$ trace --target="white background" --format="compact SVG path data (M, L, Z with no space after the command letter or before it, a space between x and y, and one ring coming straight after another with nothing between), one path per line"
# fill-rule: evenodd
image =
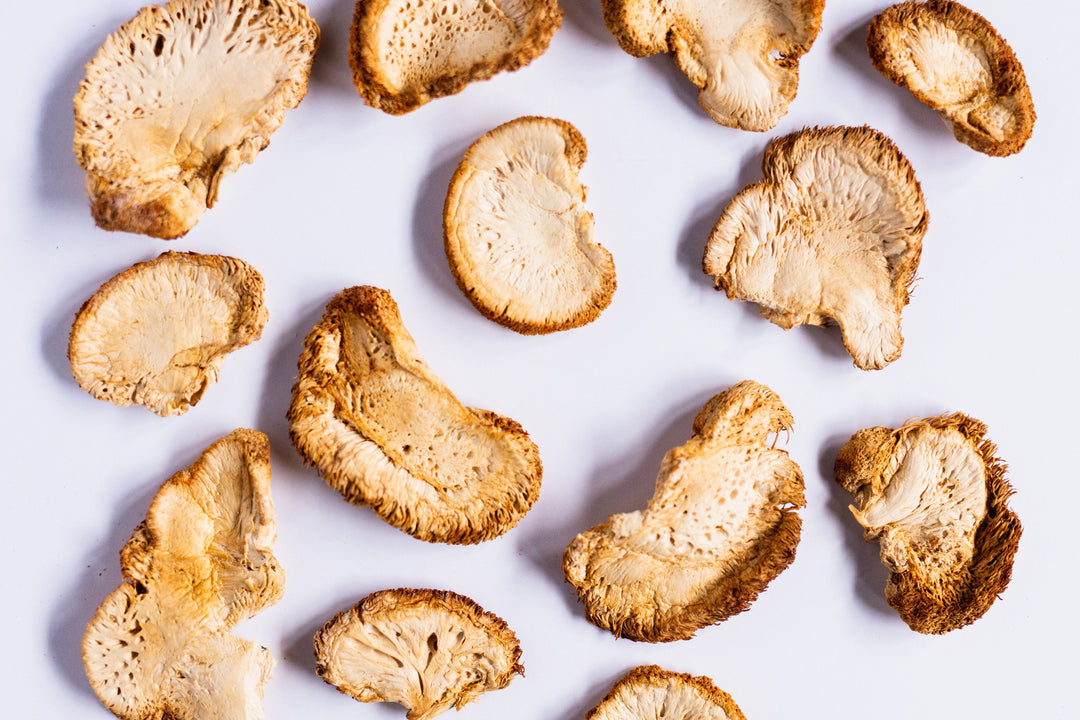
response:
M984 156L956 142L937 116L873 70L864 48L865 25L886 3L829 0L821 33L801 65L799 94L776 130L761 135L719 127L698 109L694 89L666 57L636 59L621 51L602 23L598 0L572 1L547 53L528 66L396 118L366 107L352 86L346 55L352 0L312 0L309 8L324 32L307 96L253 164L224 180L219 204L185 237L172 243L94 228L72 147L72 98L86 64L108 33L135 14L139 0L3 3L5 95L0 186L5 321L2 506L3 716L108 718L84 678L79 649L85 622L119 580L118 551L161 483L234 427L253 427L270 435L279 538L275 550L288 576L284 599L235 631L267 646L279 661L264 698L267 718L400 718L399 706L359 704L316 678L310 637L330 616L375 590L403 586L454 589L506 619L520 639L527 676L463 709L463 718L580 719L629 668L641 662L712 677L751 718L1078 717L1076 568L1078 345L1074 324L1077 279L1076 83L1069 39L1080 21L1075 4L971 0L1008 40L1025 66L1039 116L1032 139L1020 154L1003 160ZM302 463L288 441L285 415L302 339L335 291L360 283L390 289L426 361L466 404L492 409L522 422L540 448L545 473L539 501L518 527L499 539L472 548L425 545L344 501ZM808 504L797 559L746 612L683 642L655 645L619 640L589 624L559 569L562 551L575 534L618 512L644 507L663 453L688 439L693 416L709 396L747 377L776 390L797 419L786 448L805 473ZM931 219L912 299L903 316L904 355L881 372L853 368L835 328L784 331L713 289L699 266L706 236L732 194L760 177L760 156L770 138L810 125L865 124L891 135L917 171ZM857 429L959 410L986 421L1017 491L1011 502L1025 526L1011 586L977 624L941 637L916 635L886 606L876 546L865 544L830 473L838 447ZM609 310L587 327L543 337L522 337L479 316L455 286L442 250L441 210L449 178L468 144L496 125L526 113L564 118L579 127L590 147L583 173L598 237L616 260L619 287ZM71 321L80 304L112 275L168 249L237 255L266 278L271 319L260 341L231 355L200 405L171 419L95 400L75 385L64 354Z

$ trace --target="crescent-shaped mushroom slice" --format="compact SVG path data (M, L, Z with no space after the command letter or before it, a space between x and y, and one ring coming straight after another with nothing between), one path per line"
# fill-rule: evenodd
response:
M609 252L594 241L592 215L584 209L585 189L576 176L586 157L585 141L577 129L565 121L538 117L522 117L486 133L469 148L451 181L444 209L445 252L458 286L481 313L495 322L525 334L547 333L580 326L592 321L609 305L616 286L614 262Z
M542 471L538 450L519 423L489 411L464 407L421 359L413 340L403 326L396 303L387 291L366 286L346 289L330 301L324 315L305 340L288 415L291 440L305 460L315 466L326 482L352 503L369 506L387 522L421 540L469 545L493 538L510 530L531 507L539 494Z
M209 385L215 382L226 355L258 339L269 316L263 301L264 283L261 275L243 260L222 256L166 252L153 260L135 265L106 282L78 311L69 337L68 356L76 383L93 396L123 406L140 404L161 416L182 414L199 401Z
M221 717L262 718L262 688L275 662L266 649L228 633L229 628L278 601L284 589L284 573L271 552L276 533L270 490L269 442L264 434L241 428L211 445L193 465L166 480L152 501L146 517L121 551L122 584L105 599L87 626L82 645L83 661L91 686L108 709L124 720Z
M986 425L960 413L909 422L896 430L880 427L859 430L841 449L835 463L835 479L859 504L850 510L863 529L865 540L879 543L882 562L892 571L886 587L886 599L912 629L922 633L939 634L963 627L980 618L1007 587L1022 528L1019 519L1005 504L1013 491L1005 476L1006 467L996 456L996 447L985 438Z
M867 127L810 128L772 141L762 158L764 181L747 186L731 200L712 231L704 250L703 269L730 298L759 303L761 316L786 329L802 324L839 324L847 351L861 369L880 369L900 356L903 339L900 332L900 316L917 268L929 219L919 185L910 164L888 137Z
M244 163L251 163L283 121L285 111L296 106L306 94L308 79L320 32L303 5L293 0L174 0L163 6L147 6L110 36L87 67L75 99L75 155L86 174L92 214L99 227L170 239L185 235L216 200L221 179Z
M564 553L563 568L567 581L573 585L590 621L620 637L653 642L687 639L699 629L746 610L761 591L793 561L802 523L794 509L805 505L803 479L799 467L768 436L790 428L793 419L776 394L763 385L746 380L709 400L694 420L694 436L684 445L670 450L663 459L654 494L646 510L611 516L608 521L576 537Z
M958 140L983 153L994 156L1005 156L1019 152L1031 136L1036 116L1029 87L1022 67L1008 43L983 16L958 3L947 0L931 0L927 2L903 2L892 6L874 18L869 27L867 47L875 68L896 84L907 88L921 102L938 112Z
M482 693L507 687L516 675L525 674L519 662L521 651L516 637L502 619L485 611L469 598L446 591L399 589L376 592L326 623L314 638L318 674L328 683L361 702L394 702L406 707L408 720L427 720L453 707L457 709L479 698Z
M710 678L674 672L653 665L636 667L617 682L599 704L586 713L585 720L654 720L658 718L665 720L745 720L745 716L729 694L715 686Z

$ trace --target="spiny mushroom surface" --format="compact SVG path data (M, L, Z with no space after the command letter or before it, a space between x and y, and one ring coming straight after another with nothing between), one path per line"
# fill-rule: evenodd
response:
M854 497L859 506L850 509L864 531L865 540L879 542L882 562L891 570L885 597L909 626L918 632L940 634L968 625L983 615L1008 584L1022 528L1018 518L1005 504L1013 491L1005 476L1005 466L995 455L996 447L985 438L986 426L978 420L957 413L910 422L898 429L875 427L858 431L840 451L835 464L835 480Z
M801 469L768 436L791 427L792 417L774 392L752 381L744 381L710 399L694 420L694 436L684 445L670 450L663 459L654 494L646 510L611 516L608 521L576 537L563 555L563 569L567 581L573 585L590 621L622 637L653 642L687 639L699 629L746 610L762 589L793 561L802 523L794 509L805 505Z
M516 70L531 62L544 52L562 21L563 13L555 0L357 0L350 34L349 59L354 82L368 105L392 114L405 114L436 98L459 93L468 83L488 79L499 72Z
M318 674L328 683L361 702L394 702L406 707L408 720L427 720L453 707L457 709L479 698L482 693L507 687L516 675L524 675L524 669L518 662L521 652L516 636L501 618L487 612L469 598L446 591L399 589L376 592L326 623L314 638Z
M1022 67L1008 43L983 16L958 3L947 0L931 0L927 2L903 2L888 8L871 21L867 39L868 52L877 70L898 85L905 87L921 102L938 112L958 140L983 153L994 156L1004 156L1019 152L1031 136L1036 117L1029 87Z
M165 6L148 6L109 36L87 68L75 99L75 154L86 173L92 213L99 227L171 239L184 235L217 200L221 179L244 163L251 163L283 121L285 111L296 106L306 94L308 79L320 32L303 5L293 0L174 0Z
M123 406L139 404L162 416L181 414L197 403L216 377L227 354L260 338L269 314L263 302L264 283L260 274L240 259L222 256L167 252L153 260L137 264L106 282L78 311L69 337L68 356L76 382L93 396Z
M703 269L730 298L759 303L761 315L787 330L799 324L840 324L845 347L861 369L880 369L900 356L903 339L900 332L900 317L917 269L928 218L920 188L910 164L888 137L867 127L808 128L770 142L762 162L764 180L743 189L731 200L713 229L705 247Z
M664 720L745 720L745 716L729 694L715 686L711 678L667 671L656 665L636 667L616 683L602 701L585 715L585 720L654 720L660 718Z
M264 434L241 428L211 445L194 464L166 481L155 496L145 517L120 553L124 582L105 599L88 625L82 643L83 661L91 686L108 709L123 720L238 718L261 719L263 686L275 662L265 648L226 632L235 624L267 608L282 596L285 575L271 552L276 533L270 490L269 442Z
M482 542L507 532L531 508L538 495L542 472L538 450L519 423L489 411L464 407L420 357L414 342L402 323L396 303L387 291L368 286L346 289L330 301L324 315L305 340L288 415L291 440L306 461L316 466L325 481L352 503L369 506L387 522L424 541L463 544Z
M444 209L445 252L458 285L481 314L498 323L525 334L544 333L578 327L594 320L610 303L616 284L614 263L610 254L593 240L593 216L584 209L585 189L576 176L586 157L585 141L575 127L565 121L538 117L522 117L486 133L469 148L451 181Z

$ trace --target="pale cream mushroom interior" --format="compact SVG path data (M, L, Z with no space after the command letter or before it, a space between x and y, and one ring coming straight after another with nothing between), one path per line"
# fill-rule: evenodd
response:
M729 694L715 686L708 677L671 672L654 665L636 667L616 683L602 701L585 715L585 720L745 720L745 716Z

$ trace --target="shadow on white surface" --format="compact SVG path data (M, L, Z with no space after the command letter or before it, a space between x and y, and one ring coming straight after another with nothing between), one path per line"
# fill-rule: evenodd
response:
M321 12L316 12L314 8L308 8L320 29L320 44L313 63L310 81L312 85L344 97L341 99L363 104L353 80L348 57L352 17L356 0L335 0L328 9L320 8Z
M618 48L615 38L607 28L603 19L601 3L597 0L571 0L567 2L561 2L560 5L564 11L564 24L571 23L590 38L603 44L609 45L614 49Z

